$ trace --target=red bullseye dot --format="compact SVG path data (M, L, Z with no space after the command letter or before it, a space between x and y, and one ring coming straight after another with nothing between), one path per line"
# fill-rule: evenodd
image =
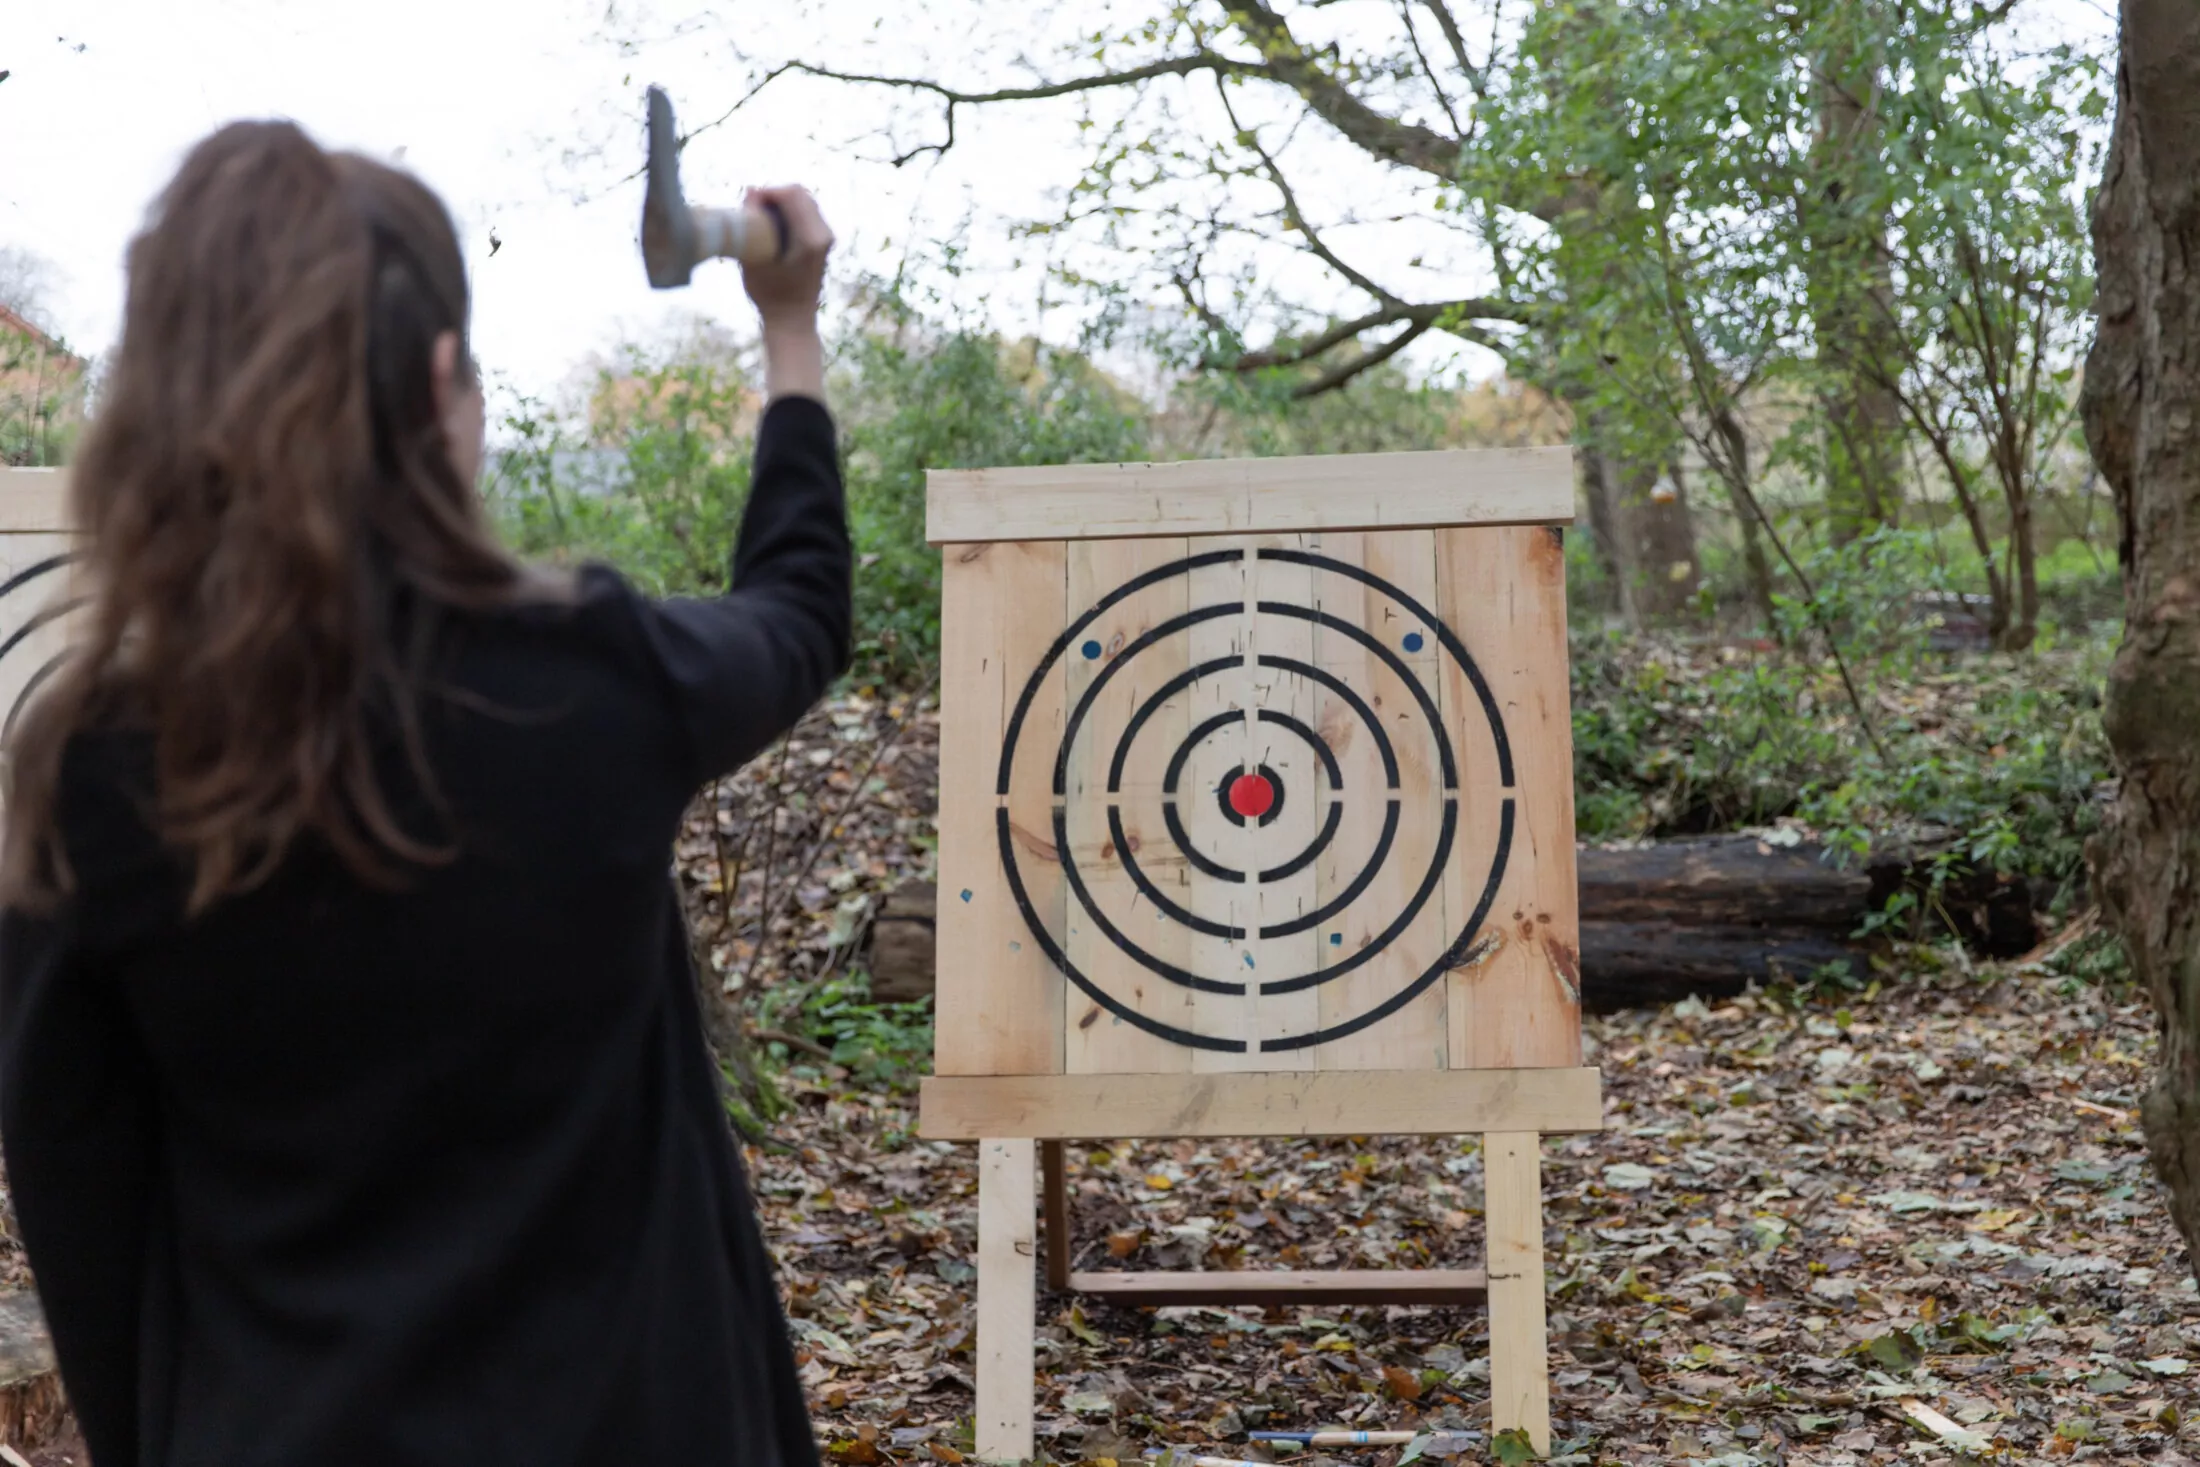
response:
M1236 813L1248 819L1256 819L1267 813L1275 802L1275 791L1269 779L1259 773L1242 773L1233 780L1228 791L1229 804Z

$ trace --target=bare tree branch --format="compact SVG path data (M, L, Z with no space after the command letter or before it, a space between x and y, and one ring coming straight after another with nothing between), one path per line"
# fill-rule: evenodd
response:
M1400 298L1345 262L1328 247L1306 218L1279 166L1260 141L1257 131L1243 127L1230 101L1227 88L1222 79L1217 77L1216 86L1222 105L1241 144L1258 158L1280 197L1286 223L1301 234L1310 252L1348 281L1379 301L1396 304Z
M1461 29L1444 0L1423 0L1425 7L1430 11L1445 39L1459 68L1471 81L1477 93L1487 91L1484 71L1475 65L1471 59Z
M1455 134L1464 135L1464 130L1439 77L1420 43L1412 12L1412 0L1399 0L1401 19L1407 38L1416 58Z
M1263 0L1222 0L1224 9L1263 56L1258 72L1293 89L1319 115L1347 139L1370 155L1450 181L1456 177L1462 141L1387 115L1368 105L1314 60L1292 34L1286 22Z
M1262 76L1265 67L1204 50L1114 72L1107 72L1025 87L966 92L929 78L848 72L797 60L773 68L722 116L691 131L687 139L723 122L776 79L791 72L844 83L874 85L929 93L943 100L946 140L916 147L890 160L896 168L927 154L945 154L955 143L955 113L958 106L1041 100L1136 84L1160 78L1210 72L1219 75Z
M1294 399L1307 399L1338 389L1359 375L1387 360L1430 329L1433 322L1417 321L1381 346L1363 352L1331 369L1322 376L1293 390L1292 395Z
M1381 310L1336 324L1307 341L1286 347L1278 345L1242 354L1231 366L1241 372L1303 364L1371 330L1387 325L1416 321L1416 313L1407 308L1387 307ZM1435 318L1430 311L1418 324L1425 326Z

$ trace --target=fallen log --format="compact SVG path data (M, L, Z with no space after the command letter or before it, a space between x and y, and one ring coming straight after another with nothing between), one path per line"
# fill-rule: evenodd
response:
M1843 938L1855 930L1872 892L1874 878L1865 871L1840 869L1825 862L1818 847L1802 844L1779 847L1757 837L1728 835L1678 839L1625 848L1584 847L1577 852L1577 880L1584 923L1671 923L1685 926L1785 933L1830 933Z
M936 888L934 883L911 879L896 887L885 899L870 925L870 966L872 998L880 1002L908 1002L931 996L934 991Z
M1753 834L1681 838L1622 848L1581 848L1577 856L1584 1004L1594 1011L1661 1003L1696 994L1709 998L1733 996L1751 984L1810 977L1828 965L1844 963L1859 977L1867 969L1867 949L1855 936L1867 917L1905 889L1923 892L1934 853L1929 849L1889 849L1858 868L1828 864L1820 847L1806 842L1780 846ZM1931 902L1920 902L1911 935L1938 935L1951 929L1974 950L1994 958L2022 954L2039 940L2029 892L2022 882L1972 872L1945 883ZM873 923L869 960L875 997L905 1002L933 992L936 896L932 883L911 881L891 893Z
M1768 932L1746 927L1698 927L1675 921L1607 922L1586 919L1580 924L1584 1006L1595 1013L1662 1004L1693 995L1717 999L1737 995L1751 985L1808 978L1830 966L1846 964L1849 972L1861 976L1868 963L1859 945L1825 934Z

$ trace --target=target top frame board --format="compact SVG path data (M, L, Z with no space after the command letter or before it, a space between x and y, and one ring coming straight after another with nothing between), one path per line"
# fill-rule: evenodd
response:
M1545 449L942 472L929 476L929 533L943 544L941 796L935 1077L924 1086L924 1131L941 1137L1594 1130L1599 1108L1595 1071L1582 1068L1562 525L1573 518L1572 453Z

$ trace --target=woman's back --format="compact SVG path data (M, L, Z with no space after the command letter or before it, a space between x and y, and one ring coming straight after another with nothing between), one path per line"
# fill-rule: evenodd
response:
M729 597L653 604L605 571L584 572L569 594L402 616L417 663L406 707L369 716L362 748L396 825L436 853L386 880L309 833L293 841L267 877L209 903L193 901L193 864L162 831L156 737L125 719L71 736L54 782L50 820L70 884L56 902L13 906L0 921L0 1113L15 1198L70 1390L99 1464L548 1464L583 1461L812 1463L815 1451L769 1273L707 1055L668 853L683 807L701 783L748 758L814 701L847 660L849 555L829 416L814 399L788 395L767 410Z

